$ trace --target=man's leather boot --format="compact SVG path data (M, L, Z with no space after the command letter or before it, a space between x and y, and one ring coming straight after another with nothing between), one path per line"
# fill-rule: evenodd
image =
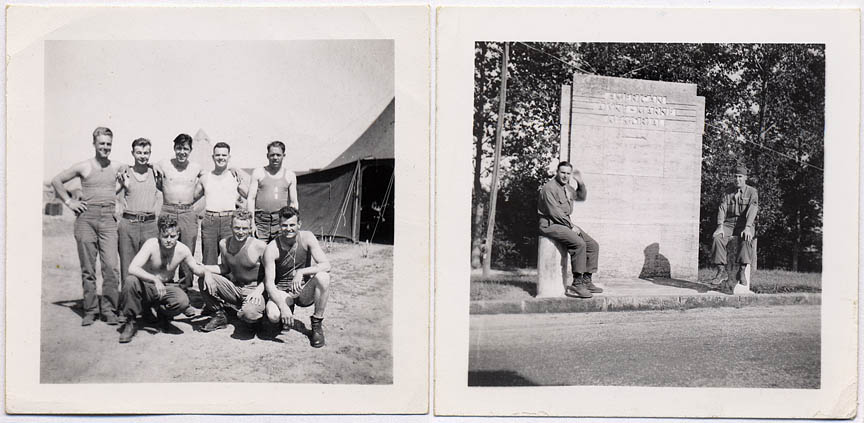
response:
M318 318L314 316L311 316L311 328L312 332L310 338L310 345L315 348L322 348L325 344L325 339L323 329L323 318Z
M592 274L590 273L586 273L584 274L583 275L583 280L585 281L585 285L590 292L593 293L602 293L603 289L593 284L592 278Z
M129 343L136 334L137 330L134 317L127 317L126 321L121 329L121 333L119 339L119 343Z

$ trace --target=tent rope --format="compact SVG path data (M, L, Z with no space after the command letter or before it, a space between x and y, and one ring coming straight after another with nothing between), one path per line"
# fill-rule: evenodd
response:
M355 171L352 175L352 178L347 191L341 207L339 217L332 231L330 236L331 240L335 237L342 219L347 211L348 204L351 194L354 190L355 182L358 176L360 166L358 161L358 165L355 167Z
M386 209L389 199L390 194L393 186L395 174L395 168L393 173L391 173L391 177L386 190L382 201L382 205L377 218L370 240L374 240L375 235L377 231L379 224L383 218L383 213Z

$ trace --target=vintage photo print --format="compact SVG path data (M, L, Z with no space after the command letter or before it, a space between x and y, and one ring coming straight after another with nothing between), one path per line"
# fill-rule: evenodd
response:
M826 108L844 97L826 85L826 72L831 76L831 51L858 46L853 40L828 36L724 41L721 30L711 43L702 40L711 26L673 39L578 41L563 34L515 33L489 40L469 31L451 31L448 24L472 27L474 13L450 8L441 17L440 43L454 46L448 60L439 60L440 93L469 88L459 96L440 95L439 110L462 111L471 92L470 126L456 124L465 118L439 114L439 156L453 148L471 172L438 172L439 184L460 174L458 186L469 187L445 203L464 206L458 217L469 235L438 231L440 280L460 280L459 290L439 284L439 295L469 303L440 326L439 336L467 329L467 350L438 343L439 358L452 352L454 359L440 364L437 408L441 414L515 414L525 412L572 415L738 416L805 417L792 409L771 410L738 398L744 392L781 396L792 390L803 397L818 398L854 378L855 361L827 346L855 334L855 308L827 314L821 305L855 297L855 257L839 265L848 281L841 295L825 265L843 239L826 224L833 213L856 203L830 195L826 160L845 148L829 136L837 130L856 131L857 125L826 128ZM601 404L550 404L553 395L529 404L503 398L538 389L563 395L639 392L620 401L637 404L643 394L659 400L654 407L606 412ZM704 407L672 402L660 391L645 388L669 388L694 397L719 395L733 400ZM449 76L449 66L460 68L471 60L474 81ZM854 400L839 406L835 400L813 410L854 410ZM672 26L688 14L655 15L641 11ZM604 12L573 9L566 14L578 28L584 14ZM438 221L457 222L457 213L439 208ZM714 15L708 10L685 17L695 22ZM857 88L857 66L847 82ZM507 20L509 10L489 10ZM771 21L784 13L760 17Z
M81 17L52 33L16 44L10 69L10 89L41 89L41 97L10 96L10 164L25 147L39 156L26 179L10 182L26 192L39 186L41 202L31 204L22 196L20 208L42 233L9 250L11 259L28 250L39 259L41 272L29 272L26 296L35 295L39 319L26 344L9 330L10 349L36 348L29 357L37 366L25 375L29 362L21 361L22 371L9 371L9 410L15 412L279 412L283 413L424 412L427 389L426 371L400 369L398 362L425 363L427 323L422 300L429 285L421 283L397 291L393 281L400 273L426 282L428 226L404 219L430 200L424 172L415 162L429 154L423 143L406 143L405 138L424 139L426 105L423 29L403 33L398 17L425 24L425 9L278 9L273 17L258 11L224 9L225 15L190 10L65 8ZM308 22L364 16L384 25L375 33L350 24L342 34L304 34L299 27L261 40L261 35L220 33L220 21L230 14L273 22ZM137 404L79 402L68 396L52 403L33 393L87 387L95 392L116 392L154 384L164 387ZM249 401L242 408L214 400L209 389L195 391L202 396L172 406L171 391L202 382L233 393L248 392ZM171 29L171 20L189 21L205 32L167 31L149 40L138 32L149 24ZM10 36L23 35L15 25L42 15L27 7L10 10ZM409 67L396 45L401 39L416 49ZM267 403L262 391L299 400ZM351 393L364 402L321 400ZM42 109L24 110L21 106L38 99ZM33 133L24 118L17 126L12 117L32 117ZM107 22L107 28L95 30L87 22ZM32 323L10 319L11 326L22 328ZM405 80L396 80L396 69L407 70ZM29 64L38 78L23 74ZM16 190L10 190L10 204L16 204Z

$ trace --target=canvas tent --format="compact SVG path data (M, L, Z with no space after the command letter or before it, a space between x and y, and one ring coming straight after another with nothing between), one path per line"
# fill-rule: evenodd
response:
M312 171L298 175L298 193L304 230L311 230L319 237L344 239L359 242L367 241L392 244L394 225L394 139L395 99L390 101L381 113L353 144L323 169Z

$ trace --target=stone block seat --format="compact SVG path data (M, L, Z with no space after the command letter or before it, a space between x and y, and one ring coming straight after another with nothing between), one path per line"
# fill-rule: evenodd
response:
M727 274L731 281L736 282L733 291L734 294L748 294L752 293L750 288L751 282L751 272L756 269L758 253L757 247L758 245L758 237L752 240L754 256L751 264L742 267L737 259L742 239L740 236L732 236L727 245L727 261L726 268Z
M537 298L561 297L565 297L565 288L572 283L573 276L571 270L570 259L565 247L552 239L543 235L539 235L538 244L538 264L537 262L538 275Z

